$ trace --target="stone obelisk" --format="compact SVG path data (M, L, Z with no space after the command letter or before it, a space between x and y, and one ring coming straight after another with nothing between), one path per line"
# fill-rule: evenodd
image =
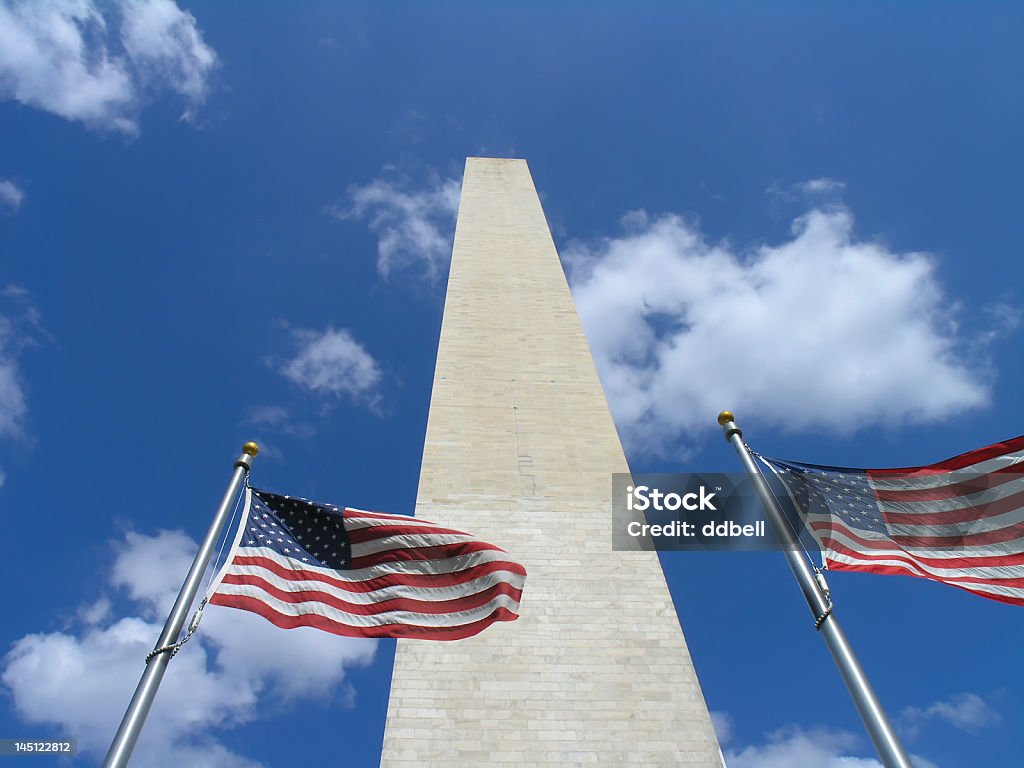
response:
M656 553L611 551L611 476L629 469L528 168L524 160L469 158L466 165L428 420L416 509L418 516L478 535L512 553L528 569L520 619L495 625L473 638L451 642L400 640L397 647L381 764L383 768L499 766L693 766L721 768L720 749Z

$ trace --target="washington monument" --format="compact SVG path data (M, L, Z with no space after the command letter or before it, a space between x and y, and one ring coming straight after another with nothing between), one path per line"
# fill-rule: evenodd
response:
M693 766L723 768L719 746L656 553L611 550L611 476L629 469L526 162L522 160L469 158L466 163L424 448L415 514L492 541L522 562L528 571L520 620L493 626L476 637L452 642L398 640L381 764L383 768L494 766Z

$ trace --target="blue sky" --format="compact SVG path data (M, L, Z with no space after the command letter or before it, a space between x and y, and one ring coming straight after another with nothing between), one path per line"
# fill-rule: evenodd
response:
M734 409L751 445L765 454L825 464L876 467L924 464L1022 433L1021 372L1020 202L1024 9L1012 3L880 4L532 4L209 3L0 0L0 506L6 523L5 620L0 625L0 737L77 736L83 752L68 765L98 764L244 440L260 440L254 485L348 505L405 513L413 508L459 183L465 156L514 156L528 159L635 471L739 471L714 419L721 407ZM324 760L374 766L379 758L394 644L283 630L241 612L211 608L198 637L173 661L139 751L138 766L281 767ZM667 553L662 561L730 768L877 766L871 748L781 557L776 554ZM833 574L837 613L919 766L954 768L1019 764L1024 612L941 585L903 577Z

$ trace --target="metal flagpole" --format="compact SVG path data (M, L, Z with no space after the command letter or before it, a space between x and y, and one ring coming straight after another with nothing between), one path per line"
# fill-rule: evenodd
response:
M835 616L830 598L807 563L799 554L800 545L742 438L742 434L731 412L725 410L717 417L726 438L734 447L751 480L783 552L815 619L815 626L821 632L885 768L911 768L911 764L888 719Z
M256 443L248 441L242 448L243 454L235 461L233 477L173 606L153 652L147 658L146 667L103 763L103 768L123 768L127 765L169 661L177 647L177 640L200 585L202 578L238 493L259 449Z

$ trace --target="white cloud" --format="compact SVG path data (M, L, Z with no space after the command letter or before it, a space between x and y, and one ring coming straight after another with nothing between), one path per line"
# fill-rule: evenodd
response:
M249 409L246 420L249 423L262 426L277 427L287 423L290 418L286 409L280 406L265 405L263 406L255 406Z
M372 661L377 641L339 637L310 629L280 630L260 617L240 610L208 606L198 633L171 662L131 764L146 768L168 768L185 765L207 768L255 768L260 764L233 753L216 742L217 731L258 719L266 705L341 692L350 697L344 682L346 668ZM79 633L61 632L28 635L17 641L4 660L2 679L12 697L16 713L28 724L57 726L78 737L80 750L98 758L104 754L143 668L143 659L152 647L197 546L182 533L163 531L153 537L130 533L118 547L111 582L126 589L140 614L110 622L110 600L106 595L79 610L85 625Z
M326 212L338 218L368 218L370 227L378 236L378 273L385 278L400 270L413 269L432 281L439 279L450 259L461 185L457 179L441 179L435 176L430 184L422 189L411 189L407 180L376 179L363 186L352 186L348 192L351 208L329 207Z
M947 697L924 708L910 707L902 712L899 719L900 728L911 739L916 738L928 721L943 721L970 734L975 734L986 728L998 725L1002 719L1000 714L975 693L962 693Z
M0 445L7 440L28 441L25 424L28 408L24 382L20 367L20 358L25 349L37 346L41 341L53 339L43 326L41 314L35 306L28 290L18 285L10 284L0 289ZM0 486L4 485L8 475L0 468Z
M112 604L109 598L102 597L93 603L80 608L77 613L79 619L86 625L90 626L99 624L110 618L112 614Z
M842 192L846 189L846 183L827 177L818 178L786 185L779 182L774 182L765 190L771 201L790 203L801 201L809 201L822 202L839 200Z
M788 430L825 429L845 435L870 426L937 422L989 403L988 347L1019 325L1019 311L1005 304L992 316L993 330L967 338L958 328L959 304L946 296L929 253L895 251L881 243L856 239L851 211L841 205L817 205L793 222L791 239L741 253L727 243L708 245L696 225L676 215L651 216L636 210L623 217L624 235L589 245L576 241L562 249L574 294L616 420L631 450L657 454L677 449L689 431L714 428L717 412L728 407L747 419ZM437 222L453 222L458 206L458 181L435 178L433 183L419 190L383 178L350 190L353 208L330 210L338 217L368 217L379 238L378 270L384 275L417 264L427 278L438 278L450 254L451 242ZM773 190L792 199L819 199L842 192L844 183L823 177Z
M576 301L615 417L632 449L663 454L690 431L714 428L717 412L728 407L748 422L753 418L787 430L825 429L846 434L870 425L935 422L986 404L989 394L981 371L967 363L969 345L957 330L951 302L939 285L934 260L924 253L901 253L854 238L852 214L844 208L813 210L794 221L791 240L744 255L725 244L708 245L695 226L672 214L651 218L641 211L624 216L625 235L590 246L575 242L564 250Z
M3 331L4 319L0 317L0 437L20 435L22 430L22 421L27 409L24 393L20 383L18 368L15 360L3 356L6 345Z
M295 357L284 363L280 370L283 375L294 383L317 394L325 395L346 396L354 400L374 404L378 398L376 389L382 378L381 370L375 359L344 329L338 330L328 327L325 331L299 330L292 331L301 347Z
M24 199L24 192L15 184L8 180L0 179L0 208L5 208L10 212L14 212L19 209Z
M23 433L23 420L28 410L18 362L24 348L35 344L35 336L42 333L39 314L33 305L27 291L19 286L9 285L0 292L0 298L9 299L15 306L14 312L8 315L0 314L0 438L20 437Z
M275 405L262 405L249 408L242 423L254 426L262 432L268 432L272 437L281 434L292 435L302 437L309 437L316 433L312 424L294 417L286 408ZM267 445L265 440L260 440L261 456L275 454L277 450ZM271 454L267 454L263 448L268 448Z
M125 541L111 570L110 581L112 586L124 589L131 600L140 606L146 619L156 619L167 615L179 591L181 583L169 574L187 574L195 555L196 545L184 532L163 530L154 536L140 534L130 531L125 534Z
M849 753L862 745L864 740L848 732L822 728L805 730L797 726L789 726L768 735L767 743L725 751L727 768L840 768L882 768L882 764L875 758L854 756ZM937 768L934 763L920 756L910 756L914 768Z
M204 43L193 16L179 8L173 0L146 0L124 4L121 37L126 53L135 65L141 80L148 84L165 85L185 97L189 109L183 117L193 117L192 109L204 101L209 89L209 76L218 61L215 52Z
M734 725L732 719L727 713L719 711L710 711L710 715L714 729L720 745L726 745L732 740Z
M151 94L166 87L185 98L185 118L191 117L207 96L211 74L217 63L216 54L203 40L194 17L171 0L115 0L106 3L89 0L12 0L0 6L0 98L12 98L24 104L100 129L132 135L138 132L138 113Z
M845 183L830 178L823 177L797 183L795 187L807 195L819 195L839 192L845 189Z
M728 768L791 768L796 765L802 768L883 768L876 759L850 756L844 753L858 745L859 740L851 733L821 729L805 731L795 725L770 734L766 744L746 747L737 751L730 750L725 753Z
M35 634L20 638L6 657L2 680L13 695L16 713L29 724L56 724L78 738L80 750L100 757L105 751L143 668L142 661L160 632L160 624L127 617L105 628L88 628L78 636L63 633ZM138 765L165 766L180 764L180 746L200 741L210 727L224 727L252 718L257 696L251 679L225 680L222 673L208 672L206 648L197 644L176 656L159 694L136 753Z

